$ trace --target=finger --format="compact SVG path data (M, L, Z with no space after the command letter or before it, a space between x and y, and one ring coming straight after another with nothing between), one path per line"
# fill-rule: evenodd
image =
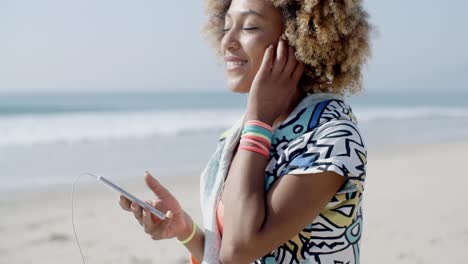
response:
M295 68L296 68L297 62L297 60L294 53L294 48L288 45L288 58L285 67L283 71L286 76L291 77Z
M143 216L142 220L144 228L144 230L147 234L151 234L154 230L154 224L151 217L151 213L149 210L145 209L143 212Z
M159 225L161 221L158 217L154 215L149 211L147 211L148 213L146 219L144 219L148 225L149 230L150 232L154 231L153 229ZM157 202L155 201L147 201L147 204L159 210L156 206Z
M259 70L259 74L266 74L271 72L273 61L273 54L274 52L273 45L271 45L266 48L262 62L262 63Z
M167 196L170 194L168 190L164 187L147 171L145 171L144 179L146 184L152 191L155 195L162 198Z
M273 74L278 74L282 72L285 66L285 64L287 60L287 55L286 44L285 42L281 37L278 43L276 51L276 57L274 61L273 68L272 70Z
M147 216L147 209L142 209L142 213L141 224L143 227L145 232L147 233L146 229L145 220Z
M154 225L151 218L151 212L150 214L149 210L145 209L144 211L143 224L145 232L149 234L153 231Z
M292 80L297 83L298 83L305 69L305 68L304 64L299 62L297 64L292 76Z
M142 208L137 204L132 202L131 205L132 210L136 219L137 219L140 224L142 224L142 216L143 216L142 212Z
M127 211L132 211L131 207L130 206L130 201L122 195L120 195L119 204L121 207L123 209Z

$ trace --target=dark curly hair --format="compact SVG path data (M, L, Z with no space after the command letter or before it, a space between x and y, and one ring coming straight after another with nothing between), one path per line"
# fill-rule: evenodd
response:
M369 16L362 6L362 0L268 0L283 13L284 32L290 45L295 48L297 59L305 64L305 70L299 85L306 93L329 92L342 94L355 93L362 89L362 77L361 68L370 56L370 34L372 27L368 21ZM221 54L220 45L223 34L222 30L224 26L225 15L231 4L231 0L206 0L205 6L209 19L204 27L204 32L217 50L217 54Z

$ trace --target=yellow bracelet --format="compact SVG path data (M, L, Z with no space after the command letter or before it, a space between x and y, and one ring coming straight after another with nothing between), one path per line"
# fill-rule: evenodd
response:
M188 238L182 241L180 241L181 243L185 245L186 244L191 241L194 237L196 233L196 228L197 230L196 226L195 221L191 220L193 221L193 228L192 232Z

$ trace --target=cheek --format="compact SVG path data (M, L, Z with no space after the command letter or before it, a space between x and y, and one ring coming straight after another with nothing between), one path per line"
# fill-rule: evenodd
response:
M257 36L255 37L249 38L245 43L244 47L246 52L249 57L249 61L251 62L251 66L253 70L258 70L263 60L264 54L266 49L271 43L263 37L261 36Z

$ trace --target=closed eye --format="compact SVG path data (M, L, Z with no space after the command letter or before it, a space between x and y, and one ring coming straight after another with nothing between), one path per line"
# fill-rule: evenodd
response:
M254 30L259 28L256 27L246 27L248 28L243 28L243 30Z
M259 28L257 27L246 27L248 28L243 28L241 29L249 31L250 30L255 30ZM226 32L230 30L230 28L226 28L228 29L222 29L222 32Z

